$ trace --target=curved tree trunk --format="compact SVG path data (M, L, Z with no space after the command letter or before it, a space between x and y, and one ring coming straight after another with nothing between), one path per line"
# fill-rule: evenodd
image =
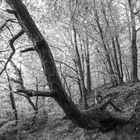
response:
M118 123L121 124L127 123L127 121L123 119L118 118L107 111L106 112L106 107L108 103L108 102L102 104L98 107L91 109L83 111L78 110L78 109L74 103L67 94L63 87L57 71L55 63L51 52L48 44L38 29L36 25L32 19L26 7L22 2L22 0L6 0L6 1L11 7L13 11L11 12L15 14L15 15L19 23L28 36L32 41L34 45L34 48L38 54L40 58L46 79L47 79L50 90L50 92L45 92L41 95L44 96L48 96L54 98L55 100L63 110L68 117L79 126L86 129L91 129L98 128L101 130L106 131L114 128ZM35 94L35 92L29 92L29 96L33 93L33 97Z

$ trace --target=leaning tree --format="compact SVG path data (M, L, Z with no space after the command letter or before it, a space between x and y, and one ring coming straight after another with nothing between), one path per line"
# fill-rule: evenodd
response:
M54 99L63 110L68 118L75 123L80 127L88 130L91 129L98 129L105 132L114 128L119 124L123 124L124 125L130 123L131 123L131 119L126 119L113 114L113 113L107 110L106 108L109 104L117 111L121 113L122 113L122 111L116 107L110 99L104 102L97 106L90 108L86 110L79 110L72 100L68 95L65 90L63 86L58 73L57 70L53 56L50 50L50 48L47 42L37 27L26 7L22 1L23 0L6 0L7 4L12 8L10 9L6 9L7 12L15 16L18 22L21 27L21 31L10 40L10 46L13 51L9 59L10 60L15 51L14 44L15 41L21 36L25 33L30 39L32 41L33 45L33 49L28 48L30 49L22 52L33 50L37 52L41 61L42 67L43 67L44 75L47 79L50 91L39 91L23 89L18 89L18 92L22 92L27 95L31 97L34 96L39 96L50 97Z

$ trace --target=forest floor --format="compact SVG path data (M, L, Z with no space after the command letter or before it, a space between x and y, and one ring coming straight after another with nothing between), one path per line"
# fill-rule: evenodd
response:
M71 121L62 119L63 116L60 116L56 114L52 114L54 115L49 116L47 121L42 123L42 124L35 129L29 130L23 130L19 132L17 133L19 134L10 133L10 135L7 135L8 132L6 132L6 137L1 136L0 140L110 140L109 137L110 134L106 133L105 135L97 130L93 130L87 131L75 126ZM91 95L88 96L88 102L89 106L93 106L94 102L94 93L96 89L97 94L99 94L105 100L109 98L111 98L116 106L123 111L122 117L129 118L131 118L135 113L136 118L140 121L140 115L139 111L140 105L140 83L137 83L133 84L127 84L122 86L112 87L108 84L102 86L93 90L91 94ZM135 127L128 127L129 131L135 133L135 135L139 140L140 138L140 128L139 126ZM2 133L3 125L0 129L0 137ZM108 106L109 110L112 106ZM113 113L113 108L112 111Z

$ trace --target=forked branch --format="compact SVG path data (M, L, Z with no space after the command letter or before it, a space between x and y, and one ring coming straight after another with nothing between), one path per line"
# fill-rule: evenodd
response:
M0 27L0 31L2 31L4 27L6 27L8 22L12 22L16 23L14 20L16 19L7 19L4 24Z

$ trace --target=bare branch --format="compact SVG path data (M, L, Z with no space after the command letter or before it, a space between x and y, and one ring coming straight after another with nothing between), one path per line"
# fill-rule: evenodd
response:
M7 20L6 21L0 28L0 32L6 25L8 21L9 23L9 19Z
M0 31L6 26L7 22L7 21L0 27Z
M6 13L7 12L10 14L14 14L15 16L16 12L16 11L10 9L6 9Z
M140 8L138 11L134 13L136 15L140 12Z
M20 51L22 53L33 51L34 51L36 50L32 47L28 48L25 49Z
M15 52L15 48L13 44L14 44L14 43L20 36L24 34L24 31L22 30L14 36L10 41L10 43L9 43L12 50L12 51L5 64L4 68L1 70L0 75L4 72L9 62L12 58Z
M70 65L58 60L55 60L55 62L62 64L68 67L72 70L77 73L76 69L75 69L72 67Z
M26 95L30 97L37 96L49 97L53 97L55 93L55 92L39 91L31 90L22 89L18 89L17 92L26 94Z
M4 87L3 88L5 92L5 90L14 94L16 94L27 98L27 95L19 93L20 92L16 92L8 89Z
M140 29L140 26L136 31L137 33Z
M27 98L27 95L19 93L20 92L16 92L10 91L13 93L24 97Z
M0 27L0 32L5 26L6 28L6 26L8 22L12 22L16 23L14 20L16 19L9 19L7 20L6 20L4 24Z
M10 33L12 37L14 36L10 28L6 25L6 27Z
M1 11L11 14L14 14L15 16L16 11L9 9L3 10L5 9L0 8Z

